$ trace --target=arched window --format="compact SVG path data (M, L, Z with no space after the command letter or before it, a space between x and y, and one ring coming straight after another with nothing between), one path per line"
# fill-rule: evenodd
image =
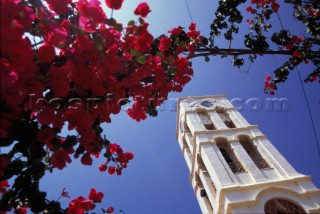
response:
M229 144L225 138L218 138L220 139L216 139L217 144L216 144L225 160L229 166L232 171L232 172L237 173L245 172L244 168L243 168L241 163L237 160L237 158L233 153Z
M236 127L226 111L223 109L218 109L217 112L220 117L228 128L236 128Z
M200 117L201 120L203 125L204 125L207 130L215 130L215 128L212 121L211 120L210 116L206 113L208 112L202 111L198 111L200 112L197 112L199 117Z
M306 213L302 207L298 204L288 200L284 199L277 198L275 199L268 200L264 207L264 210L265 214L304 214Z
M239 141L242 146L254 162L259 169L263 169L270 168L270 166L269 165L261 155L257 149L254 145L252 141L249 137L244 135L239 137Z

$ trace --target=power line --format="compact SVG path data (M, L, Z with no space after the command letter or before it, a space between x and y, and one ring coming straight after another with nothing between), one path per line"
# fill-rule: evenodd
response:
M310 108L310 106L309 102L307 98L306 92L304 87L303 84L300 72L298 68L297 69L299 77L300 83L302 87L304 95L307 105L310 118L310 119L312 123L313 131L315 136L317 148L318 150L319 159L320 157L320 148L317 134L314 121L312 115Z
M193 20L189 6L187 0L185 0L185 2L189 15L189 16L191 20L192 23L193 21Z

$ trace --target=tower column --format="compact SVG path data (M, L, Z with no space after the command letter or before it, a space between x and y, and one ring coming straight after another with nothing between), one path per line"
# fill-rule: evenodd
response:
M205 166L210 176L214 180L218 182L217 185L224 186L228 186L233 185L238 183L236 178L225 161L225 160L221 154L218 147L216 145L212 144L202 144L201 147L201 156L203 160Z
M213 123L216 128L217 129L219 130L226 129L228 128L222 120L219 115L216 111L208 111L208 113Z
M244 167L248 172L254 180L255 182L259 182L265 180L266 178L264 175L256 165L252 159L245 150L241 144L238 140L230 140L229 142L232 149L238 160L241 160L241 162Z

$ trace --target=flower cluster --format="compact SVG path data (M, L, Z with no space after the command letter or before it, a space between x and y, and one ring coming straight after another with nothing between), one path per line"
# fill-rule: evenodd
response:
M134 155L130 152L125 152L118 144L111 144L102 134L101 124L111 122L110 115L119 113L122 105L133 102L127 113L133 120L140 121L146 119L147 115L156 116L156 108L166 100L169 92L175 91L180 92L186 83L190 81L193 71L188 58L181 53L185 51L195 52L196 47L203 40L194 22L190 25L188 33L179 27L171 30L170 35L154 38L148 29L149 24L144 20L152 10L146 2L140 3L132 13L140 18L136 21L130 21L126 27L105 14L98 0L79 0L75 2L70 0L22 1L1 0L1 86L1 121L0 134L6 145L15 145L10 155L1 155L0 175L6 180L14 176L9 171L14 169L17 176L21 176L24 169L30 170L29 175L37 173L36 178L40 180L46 170L51 171L56 168L62 170L72 162L72 156L80 159L83 165L92 165L92 158L102 155L108 160L99 166L99 170L120 175ZM45 194L37 189L38 181L31 178L28 185L38 191L30 199L27 193L25 198L16 200L12 197L3 197L8 205L16 210L23 204L42 199L37 206L29 206L32 212L42 212L46 207ZM71 204L68 210L91 209L93 205L83 198L77 198ZM113 10L120 10L125 0L105 0L107 7ZM77 135L60 136L63 127L76 131ZM14 155L22 155L25 159L15 159Z
M277 90L276 85L274 82L271 78L270 74L269 73L265 79L265 82L264 93L271 94L269 95L274 95L275 93L276 88Z

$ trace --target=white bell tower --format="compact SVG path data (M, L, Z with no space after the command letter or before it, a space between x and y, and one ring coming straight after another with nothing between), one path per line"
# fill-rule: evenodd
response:
M266 213L270 214L283 213L291 214L298 213L320 213L320 192L311 181L311 177L300 174L296 171L260 131L256 125L250 125L224 95L207 96L182 98L178 102L177 131L176 135L190 171L190 180L201 209L204 214L215 213L219 214L226 213Z

